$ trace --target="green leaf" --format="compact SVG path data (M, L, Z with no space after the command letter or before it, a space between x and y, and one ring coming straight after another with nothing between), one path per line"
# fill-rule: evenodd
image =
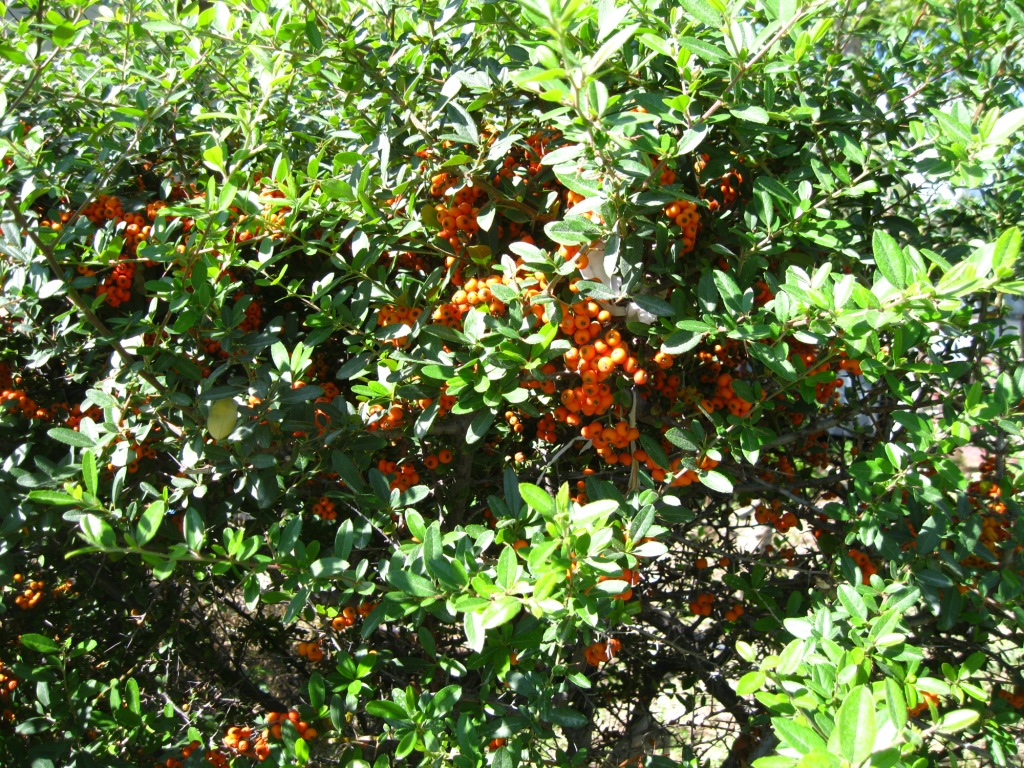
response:
M518 572L518 565L516 553L512 546L505 546L502 550L496 568L496 575L497 583L506 590L511 589L514 585L516 576Z
M65 23L57 26L54 30L52 36L52 40L55 45L59 47L67 45L73 41L77 33L77 29L75 25L69 23Z
M680 0L680 4L685 11L696 20L704 24L709 27L716 29L722 25L723 19L721 13L714 8L707 0Z
M490 410L483 410L474 418L467 431L466 439L466 443L471 445L478 442L485 437L495 418L495 412Z
M886 704L890 719L895 726L897 730L902 729L907 720L907 706L902 687L894 679L887 677L885 680Z
M710 489L719 493L730 494L733 492L733 485L730 479L724 474L713 470L711 470L697 473L701 483Z
M367 366L369 365L370 357L369 353L363 353L353 357L344 363L335 374L336 378L343 380L348 379L366 370Z
M310 677L308 684L308 689L310 701L310 706L315 710L319 710L323 705L325 701L326 690L324 678L319 671L314 671Z
M76 506L81 504L81 500L75 498L69 494L62 492L47 490L36 490L28 492L28 499L37 502L57 506Z
M840 601L851 617L855 626L866 622L868 615L868 609L863 597L859 594L855 588L847 584L843 584L838 587L837 593Z
M842 768L843 764L838 757L831 754L826 750L815 750L801 757L799 761L796 763L795 768ZM754 764L759 768L766 768L759 760Z
M977 711L972 709L959 709L943 714L940 718L935 727L938 732L947 734L957 732L970 727L979 720L981 714Z
M995 122L986 139L986 141L997 144L1001 144L1009 139L1024 126L1024 108L1017 108L1006 113L998 118Z
M816 750L827 748L824 739L811 728L787 717L773 717L772 723L780 741L804 755Z
M1001 276L1001 272L1005 270L1010 274L1019 257L1021 248L1021 231L1015 227L1004 232L999 238L995 244L992 255L992 269L997 276Z
M486 631L484 627L484 619L482 613L474 612L466 612L463 618L463 626L469 648L478 654L483 649L486 639Z
M572 511L570 518L573 524L578 527L594 527L594 523L606 518L618 509L619 506L618 502L612 499L600 499L582 506Z
M584 71L587 76L596 74L607 60L621 49L634 33L640 24L634 24L621 29L604 43L585 64Z
M137 545L143 546L151 540L157 532L162 522L166 512L166 505L161 499L148 505L141 516L137 524L135 537Z
M79 522L84 538L91 544L102 549L113 549L116 545L116 538L114 530L105 520L94 514L85 514Z
M722 298L724 303L733 313L738 314L744 311L742 304L742 292L731 275L721 270L715 270L713 273L713 278L719 294Z
M729 110L731 115L741 120L761 124L766 124L770 121L770 117L767 111L761 107L752 105Z
M43 635L35 633L25 633L20 636L20 642L23 647L36 652L49 654L60 652L60 645L53 640Z
M638 40L652 50L670 59L674 59L674 54L667 40L651 33L644 33L638 37Z
M703 334L680 330L674 332L664 339L660 349L670 355L680 355L686 353L700 344L703 338Z
M90 448L96 445L94 440L81 432L61 427L57 427L48 430L47 434L52 438L58 441L74 447L85 448Z
M808 642L801 640L794 640L789 643L779 656L779 660L776 669L779 674L786 675L795 673L803 662L809 646Z
M186 543L190 549L197 552L201 549L205 539L205 525L203 520L198 511L193 507L189 507L185 514L184 531L185 539Z
M517 597L507 596L494 601L482 613L482 621L484 630L497 628L513 620L522 608L522 603Z
M309 567L310 576L314 578L327 578L341 574L345 572L347 568L346 562L340 558L326 557L314 561Z
M772 371L787 381L794 381L799 377L793 365L788 359L784 350L779 346L771 347L761 343L752 343L747 346L748 352Z
M545 719L557 725L567 728L580 728L586 725L589 721L586 716L574 709L567 707L555 707L550 711Z
M420 575L398 568L391 568L388 573L388 582L404 593L414 597L434 597L438 591L432 581Z
M655 510L653 506L648 505L641 508L634 517L630 523L628 534L630 542L636 542L645 537L650 528L653 524L656 516Z
M212 144L202 151L202 157L206 165L211 169L225 174L224 157L224 152L222 147L217 144Z
M679 142L677 151L682 154L688 154L693 152L701 145L708 134L709 130L707 124L696 124L685 132Z
M665 434L665 438L672 444L679 448L683 449L684 451L697 452L698 448L697 444L691 439L689 435L677 427L671 427Z
M126 699L129 711L137 715L141 714L141 707L139 686L137 681L131 676L125 686Z
M719 47L695 38L687 36L678 38L678 43L680 47L703 58L708 62L713 64L728 60L730 57L726 51Z
M754 183L754 188L764 190L773 197L781 201L790 205L797 205L799 201L795 194L781 183L775 179L769 176L759 176Z
M6 44L0 44L0 56L18 65L29 65L32 61L19 49Z
M409 715L403 707L396 702L384 700L368 702L365 707L367 713L372 716L380 718L394 724L402 723L409 720Z
M759 758L753 764L753 768L794 768L798 762L797 758L776 755Z
M600 233L600 229L587 219L580 216L568 216L565 218L546 224L544 230L548 237L555 242L564 245L585 245L594 240Z
M591 298L598 300L609 300L613 301L619 299L621 296L604 284L593 281L581 280L576 285L581 296Z
M869 757L873 750L876 732L876 724L874 704L870 685L860 685L851 690L843 702L837 714L834 736L838 734L839 755L855 765L859 765Z
M528 483L521 483L519 486L519 493L521 497L531 509L539 513L545 518L549 518L553 516L555 511L555 503L551 496L545 491L536 485Z
M760 690L764 685L766 678L765 674L760 671L756 670L747 673L741 677L736 686L736 694L741 696L748 695Z
M510 749L506 746L501 746L495 753L491 764L491 768L516 768L517 764Z
M463 693L462 687L458 685L449 685L437 692L433 697L431 702L429 711L435 716L443 716L452 711L455 705L460 699Z
M887 281L897 289L907 288L907 281L908 263L905 255L895 240L884 231L876 229L873 234L872 245L875 261L878 268Z
M98 493L98 473L95 454L90 451L84 451L82 457L82 469L83 481L87 492L94 496Z
M637 294L632 296L632 301L640 308L656 316L669 317L675 314L675 309L666 301L660 298L646 294Z
M740 657L740 658L749 663L753 663L757 657L757 651L754 646L747 642L742 640L737 640L735 645L737 653Z

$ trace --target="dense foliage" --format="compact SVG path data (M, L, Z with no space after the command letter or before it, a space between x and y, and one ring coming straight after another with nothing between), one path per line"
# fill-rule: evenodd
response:
M780 0L389 2L274 0L216 2L33 0L6 8L0 39L0 325L0 763L31 766L370 765L888 767L1015 765L1024 733L1024 524L1021 512L1024 367L1013 313L1021 242L1024 13L1016 2L833 3Z

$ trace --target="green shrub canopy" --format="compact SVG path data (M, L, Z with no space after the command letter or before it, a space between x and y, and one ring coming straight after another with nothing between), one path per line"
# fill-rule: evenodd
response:
M355 2L322 0L31 2L6 9L0 39L0 445L0 761L11 766L597 766L831 768L1018 765L1024 729L1022 450L1024 383L1018 309L1024 158L1024 12L1017 3L831 3L790 0Z

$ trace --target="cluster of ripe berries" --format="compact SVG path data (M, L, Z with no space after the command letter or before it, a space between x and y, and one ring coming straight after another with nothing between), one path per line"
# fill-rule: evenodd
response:
M296 649L297 654L301 657L307 658L311 662L315 663L321 661L324 657L324 652L319 641L302 641L297 644Z
M230 208L238 217L236 226L232 228L235 241L239 243L244 243L264 235L273 239L279 239L283 237L287 221L287 215L293 209L289 206L273 203L272 200L286 198L283 191L275 189L263 189L259 195L262 202L260 218L256 224L246 224L250 216L241 212L237 207ZM253 181L259 181L261 174L256 174Z
M727 621L734 622L739 620L739 619L745 612L742 604L736 601L731 608L724 613L724 617Z
M629 586L622 592L613 596L613 599L627 601L633 597L633 587L637 585L641 580L641 576L638 571L631 569L623 569L621 576L612 577L608 576L603 576L599 577L598 581L603 582L611 580L619 580L626 581Z
M118 227L124 243L118 262L97 289L97 295L103 296L108 306L115 308L130 300L136 269L135 256L139 246L149 238L152 224L158 213L166 204L160 201L147 204L146 213L126 213L120 198L116 196L100 195L83 209L83 215L97 227L101 227L108 221L114 221ZM82 276L91 276L96 273L89 265L81 264L76 269Z
M609 661L615 657L622 648L622 642L615 638L611 638L606 642L596 642L589 645L584 651L584 658L588 665L595 666L599 666L603 663Z
M682 236L682 253L690 253L695 249L697 237L700 227L700 217L698 211L697 204L691 201L683 200L676 200L666 206L664 210L665 216L671 220L675 226L680 228Z
M199 741L193 741L181 748L180 759L176 757L168 757L164 762L156 764L155 768L184 768L184 761L188 761L192 754L202 746ZM216 749L206 751L204 756L205 762L217 768L228 768L228 756L222 751Z
M456 193L450 207L442 203L435 204L434 211L440 229L436 236L448 243L453 250L457 252L481 229L477 220L480 209L477 204L485 194L482 190L476 187L465 187ZM440 174L442 178L449 174Z
M712 188L717 180L717 191L721 199L721 203L716 199L709 199L708 208L711 213L718 211L720 207L730 208L737 201L739 193L739 186L743 181L743 175L736 169L730 169L720 177L707 182L700 182L699 187L701 198L707 198ZM710 159L709 155L705 153L700 156L694 164L694 169L699 179ZM740 162L744 161L741 156Z
M860 570L862 575L862 582L866 585L870 584L870 576L877 573L877 569L867 554L859 550L852 548L848 550L848 554L854 561Z
M504 282L504 277L497 275L491 275L486 277L466 279L448 302L440 304L432 313L431 318L435 324L461 330L463 317L476 306L486 306L491 315L500 315L506 310L505 304L493 296L491 289L493 285Z
M694 600L689 603L689 609L691 613L701 616L710 616L714 605L715 599L714 595L707 593L698 593Z
M753 403L747 401L737 395L731 385L735 377L728 373L720 373L715 380L716 389L714 395L701 401L702 408L710 413L724 408L732 415L742 418L747 416L753 408Z
M141 443L133 442L129 447L135 455L134 459L125 465L127 472L133 474L139 470L141 460L146 459L155 459L157 455L156 451L152 446L147 443ZM112 463L108 463L107 466L108 471L113 472L118 468ZM122 442L122 437L114 442Z
M35 400L28 395L23 389L2 389L0 393L0 408L4 408L8 411L18 411L26 418L50 421L52 417L50 411L39 407Z
M435 469L440 465L450 464L453 460L454 456L451 450L445 448L435 453L431 453L424 456L423 461L425 467L431 470Z
M83 413L79 404L69 405L66 401L52 404L48 407L39 405L23 388L11 389L12 384L9 370L5 364L0 363L0 398L0 411L19 414L25 418L45 422L63 421L65 427L77 431L82 418L89 417L99 421L103 411L96 406L92 406Z
M262 735L256 735L251 727L245 726L233 726L228 728L224 738L224 743L227 748L234 751L243 756L254 758L259 761L266 760L270 753L270 748L267 738Z
M14 602L21 610L29 610L36 607L43 597L45 588L45 583L40 580L33 580L27 584L25 588L15 597ZM14 583L22 583L24 577L20 574L14 574L13 579Z
M939 699L937 695L929 692L918 692L920 700L914 707L908 707L908 715L912 717L916 717L929 709L929 702L937 707L939 703Z
M820 356L820 350L815 346L795 342L791 342L789 360L794 361L798 358L812 376L831 371L831 365L827 362L815 365ZM835 400L837 391L844 385L843 379L837 377L830 381L815 383L815 399L822 404L829 404ZM860 373L860 362L843 358L838 362L838 367L855 375Z
M393 325L409 326L410 330L422 314L422 308L388 304L380 308L377 315L377 327L385 327ZM405 347L408 342L408 332L406 334L389 339L385 342L397 347Z
M1011 706L1016 709L1024 709L1024 690L1019 689L1014 693L1000 689L996 695L1007 702Z
M316 728L303 720L297 710L291 710L287 712L269 712L267 718L267 728L261 734L262 739L281 739L282 725L289 720L294 726L300 737L307 741L311 741L319 735Z
M357 616L364 618L368 616L376 607L376 603L368 601L362 601L357 607L349 606L345 606L337 616L332 619L331 625L334 630L341 631L354 625L356 621Z
M375 404L368 407L367 414L369 421L366 427L368 431L387 430L392 430L401 426L405 419L405 410L403 405L397 403L390 406L386 411L383 405Z
M0 661L0 701L6 701L10 695L18 686L20 682L19 678L7 669L2 661Z
M242 756L262 761L270 756L270 739L281 739L281 731L286 721L292 723L301 738L310 741L319 735L315 727L304 721L296 709L288 712L271 712L266 715L266 727L258 734L250 726L231 726L224 735L224 746ZM206 753L208 762L215 762L210 760L210 753ZM223 764L214 763L214 765L227 765L226 759Z
M406 491L419 483L421 477L412 462L396 462L381 458L378 462L377 468L389 481L390 490Z
M312 512L322 519L328 521L336 520L337 514L334 502L326 496L321 496L313 505Z
M779 533L784 534L799 525L799 520L792 511L780 512L782 503L776 499L767 504L761 503L756 505L754 513L756 522L760 525L770 525Z
M108 306L116 308L130 300L131 296L131 290L134 280L136 267L134 262L122 260L118 262L102 284L96 288L97 295L104 296Z
M1011 538L1012 520L1006 515L1007 505L1002 499L1002 489L999 483L991 478L997 470L995 457L985 457L979 468L984 478L968 483L967 493L972 508L980 511L982 526L979 541L991 555L993 563L976 555L970 555L961 562L965 566L986 569L995 569L1003 556L1006 543Z

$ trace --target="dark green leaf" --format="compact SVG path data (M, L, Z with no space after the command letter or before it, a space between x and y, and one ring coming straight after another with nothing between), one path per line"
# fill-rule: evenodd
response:
M25 633L20 635L20 642L23 647L37 652L50 654L59 652L61 646L53 640L43 635L35 633Z
M62 427L58 427L48 430L47 434L52 438L58 441L74 447L85 448L90 448L95 446L95 441L91 438L77 431Z

